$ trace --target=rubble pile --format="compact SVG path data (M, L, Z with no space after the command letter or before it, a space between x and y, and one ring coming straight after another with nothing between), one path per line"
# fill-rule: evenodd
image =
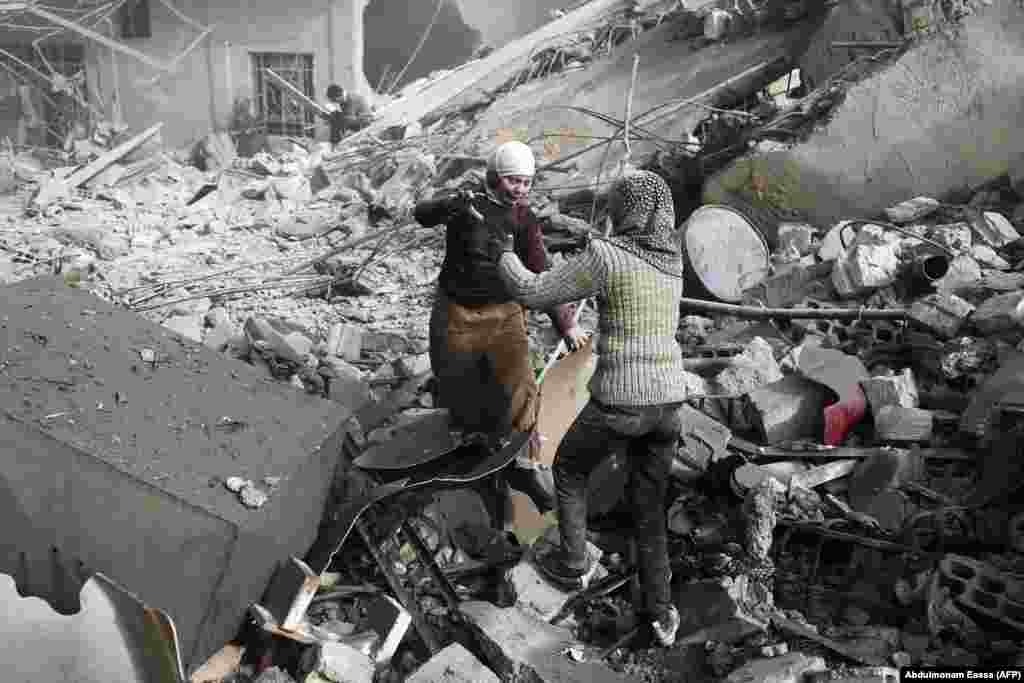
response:
M478 497L465 491L397 496L354 522L323 569L286 557L261 601L249 608L247 653L225 651L226 670L193 681L277 682L563 680L883 681L905 666L1024 666L1024 515L1017 502L1024 390L1024 186L1014 172L962 197L911 197L878 215L815 226L798 216L750 212L753 200L773 202L754 169L734 207L761 236L769 262L733 302L686 298L677 337L686 360L688 387L667 512L674 598L682 620L675 648L655 650L637 614L636 547L624 486L629 460L613 453L600 473L588 547L602 565L590 586L572 595L545 580L533 563L559 544L552 515L531 535L497 531ZM703 46L808 15L809 2L711 3L695 13L674 2L637 2L593 28L535 50L526 66L483 101L339 146L276 139L253 155L240 155L230 134L215 131L186 151L160 150L157 126L137 133L102 126L72 135L63 153L0 150L0 283L51 273L163 325L167 330L261 369L266 377L341 404L354 414L323 533L337 533L346 505L382 484L349 464L370 447L391 445L439 415L431 390L428 323L445 233L415 225L412 207L437 190L468 187L482 178L489 141L469 143L479 109L527 81L582 67L642 32L671 21L679 38ZM643 163L668 176L681 215L696 182L753 145L790 144L834 109L845 93L839 76L783 108L754 92L732 110L711 111L689 141ZM532 200L556 262L584 247L602 199L589 190L557 200L539 193ZM974 10L966 3L924 3L907 20L921 36ZM281 482L232 476L221 483L240 505L258 511ZM560 340L544 316L530 312L531 358L539 372ZM581 325L595 331L597 315L587 305Z

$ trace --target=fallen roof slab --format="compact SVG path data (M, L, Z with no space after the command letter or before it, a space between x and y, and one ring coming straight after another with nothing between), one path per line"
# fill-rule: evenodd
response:
M180 630L185 666L198 665L235 635L249 603L260 600L279 559L304 555L315 537L344 436L346 409L265 377L257 369L229 359L54 278L40 278L0 288L0 452L0 511L6 527L0 538L0 570L14 575L22 592L48 599L60 612L74 612L84 571L102 572L150 604L166 608ZM229 476L250 480L270 496L262 507L250 510L224 485Z

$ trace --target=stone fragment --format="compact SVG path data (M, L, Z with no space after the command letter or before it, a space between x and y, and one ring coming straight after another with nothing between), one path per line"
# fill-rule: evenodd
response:
M957 254L969 253L973 245L973 239L970 227L967 223L960 222L958 223L946 224L933 227L929 232L929 238Z
M175 315L164 321L163 325L168 329L180 335L196 342L202 342L203 338L202 331L202 315Z
M998 212L978 212L971 216L970 226L975 236L983 243L993 248L998 249L1020 238L1020 235L1007 218Z
M919 401L919 395L913 372L910 368L906 368L899 375L875 376L861 382L861 386L867 398L873 414L877 415L881 408L888 406L898 406L912 408L917 408Z
M784 222L779 224L778 233L778 252L793 251L802 256L809 255L817 230L809 224Z
M218 306L210 308L205 314L204 320L206 327L215 328L222 326L231 326L233 322L229 312L223 307Z
M979 332L986 335L1019 330L1024 319L1024 292L1012 292L990 297L975 310L971 317L972 322Z
M545 577L536 567L536 561L547 554L556 551L560 548L560 540L557 526L550 526L544 535L538 538L517 564L508 571L507 580L514 590L518 607L535 616L546 621L556 615L573 593L554 584ZM586 550L598 565L591 582L599 581L608 575L608 571L599 562L603 554L599 548L588 541Z
M753 414L753 423L767 444L806 439L819 440L823 437L824 423L823 408L832 400L830 391L822 385L797 375L789 375L778 381L762 386L749 393L749 398Z
M849 297L868 292L890 285L896 280L900 267L900 242L892 242L880 245L858 244L838 258L832 272L832 283L840 297Z
M362 652L348 644L341 642L322 641L310 647L303 655L302 668L318 674L331 683L373 683L375 672L375 666L372 660Z
M743 352L732 359L732 364L716 376L715 381L723 393L731 395L742 395L762 386L782 379L783 375L774 355L772 347L762 337L755 337L746 347Z
M947 274L933 284L938 292L947 292L956 293L969 290L975 287L982 277L982 273L980 265L971 255L962 254L951 260Z
M349 362L358 361L361 357L363 342L363 331L361 327L339 323L333 326L329 332L327 344L327 354L337 356Z
M229 325L219 325L207 330L202 343L207 347L215 351L224 351L228 346L235 334L233 327Z
M921 196L905 201L885 210L887 218L892 222L900 225L917 221L929 215L938 209L940 204L937 200L928 197Z
M327 379L327 395L329 399L338 402L352 410L356 411L374 400L371 388L364 378L362 371L338 357L329 356L322 361L319 373Z
M987 245L977 244L972 247L971 252L972 257L983 267L1001 270L1007 270L1011 267L1010 263L996 253L994 249Z
M876 436L883 441L909 442L919 442L926 441L932 437L934 418L931 411L915 408L889 405L884 407L875 413L875 424Z
M413 377L425 373L431 369L431 362L429 354L422 354L414 356L408 356L401 358L395 362L395 370L398 375L404 377Z
M471 601L460 604L460 612L470 625L473 637L486 663L502 680L553 683L627 683L636 679L616 672L598 661L596 657L586 657L584 662L574 662L561 654L567 647L578 646L567 631L537 619L518 607L499 608L489 602Z
M965 300L954 294L934 294L923 297L912 304L909 313L910 318L917 323L943 339L951 339L955 337L968 317L974 312L975 307Z

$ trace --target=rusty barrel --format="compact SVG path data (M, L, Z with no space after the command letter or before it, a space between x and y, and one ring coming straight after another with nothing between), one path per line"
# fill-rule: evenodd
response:
M770 248L765 228L777 234L777 223L760 227L757 223L767 223L752 217L753 212L724 205L705 205L694 211L684 224L682 231L682 248L685 272L685 297L739 304L744 290L760 283L770 273Z

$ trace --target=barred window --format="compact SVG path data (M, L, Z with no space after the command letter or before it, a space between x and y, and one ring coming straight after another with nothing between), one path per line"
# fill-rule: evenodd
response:
M257 117L266 134L299 137L309 137L313 135L316 123L315 114L269 77L264 69L269 69L289 82L309 98L315 99L313 68L313 56L308 54L276 53L252 53L256 94Z

